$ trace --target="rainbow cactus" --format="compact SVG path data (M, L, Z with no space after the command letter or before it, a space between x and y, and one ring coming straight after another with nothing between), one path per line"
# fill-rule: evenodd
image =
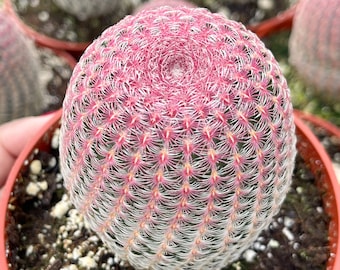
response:
M298 73L305 81L308 85L313 86L309 91L313 91L325 100L339 102L340 100L340 44L340 0L330 0L326 1L310 0L301 0L298 4L289 43L290 62L296 69Z
M163 7L158 9L143 11L134 16L128 16L107 30L87 48L75 68L64 100L60 142L60 161L62 175L71 200L90 226L120 259L128 262L137 269L218 269L237 259L269 224L279 209L290 186L295 156L295 129L289 89L277 62L256 35L249 31L241 24L200 8L177 8Z
M32 42L23 34L14 20L5 10L0 9L0 86L0 124L20 117L38 114L42 112L44 104L43 99L43 91L39 81L39 74L40 64L36 48Z
M56 5L67 12L75 16L80 20L86 20L90 18L96 17L107 14L114 11L118 6L121 1L117 0L53 0Z

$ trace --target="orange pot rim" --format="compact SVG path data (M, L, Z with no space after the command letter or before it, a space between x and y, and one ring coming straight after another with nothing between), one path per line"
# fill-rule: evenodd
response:
M255 33L261 38L265 37L276 32L278 32L284 30L290 30L293 24L293 19L296 11L297 5L298 4L295 4L288 9L280 13L276 16L272 18L265 20L262 22L255 24L251 24L247 26L247 28Z
M16 22L23 31L38 44L42 46L57 50L61 50L66 51L82 53L87 47L91 42L77 42L65 41L53 38L38 32L23 22L22 20L16 12L11 1L12 0L4 0L4 8L9 14L9 15L13 17Z

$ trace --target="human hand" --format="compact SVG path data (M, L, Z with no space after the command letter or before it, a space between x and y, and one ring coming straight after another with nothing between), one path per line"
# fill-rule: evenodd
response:
M45 115L41 116L29 117L22 118L11 121L4 124L0 125L0 190L4 184L11 169L16 159L26 144L34 135L37 131L41 128L53 117L54 113L52 113Z

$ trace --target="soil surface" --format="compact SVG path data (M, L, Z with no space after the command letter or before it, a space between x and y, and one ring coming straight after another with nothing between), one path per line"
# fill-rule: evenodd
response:
M11 270L26 269L61 269L65 270L80 269L111 269L132 270L133 268L116 259L114 254L109 250L105 246L93 232L89 231L81 216L71 205L63 187L63 180L59 172L58 159L58 129L52 139L52 152L37 151L17 182L10 201L7 219L8 225L7 229L8 239L7 246ZM242 256L240 260L225 268L225 270L260 269L313 269L324 269L330 254L327 235L329 219L323 208L322 197L328 195L316 188L314 177L298 155L292 186L289 193L279 213L274 219L269 228L262 233L252 246Z

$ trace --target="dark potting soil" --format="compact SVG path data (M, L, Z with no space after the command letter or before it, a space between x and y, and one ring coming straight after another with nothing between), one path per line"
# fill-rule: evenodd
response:
M8 239L7 245L9 265L11 270L26 269L70 270L83 269L111 269L130 270L134 269L116 259L114 254L106 248L95 234L89 231L81 216L71 205L63 187L63 180L59 173L58 160L58 129L52 139L52 152L36 151L31 161L27 161L27 167L17 181L8 208L7 221L8 225L7 229ZM329 218L323 208L322 198L326 192L316 188L314 177L300 157L298 156L292 185L289 193L279 213L274 219L268 229L264 231L252 246L242 256L240 260L225 268L225 270L266 269L270 270L289 269L324 269L330 254L328 246L328 234Z
M340 165L340 138L335 136L328 133L328 131L321 127L317 127L312 125L313 124L309 124L310 127L314 133L318 138L331 158L334 163Z
M66 56L71 58L70 60L62 56L57 54L53 51L47 48L37 47L37 49L40 60L41 69L39 74L41 82L41 87L43 87L45 93L44 100L44 107L42 113L47 113L61 108L69 80L71 76L73 68L71 61L72 56Z

